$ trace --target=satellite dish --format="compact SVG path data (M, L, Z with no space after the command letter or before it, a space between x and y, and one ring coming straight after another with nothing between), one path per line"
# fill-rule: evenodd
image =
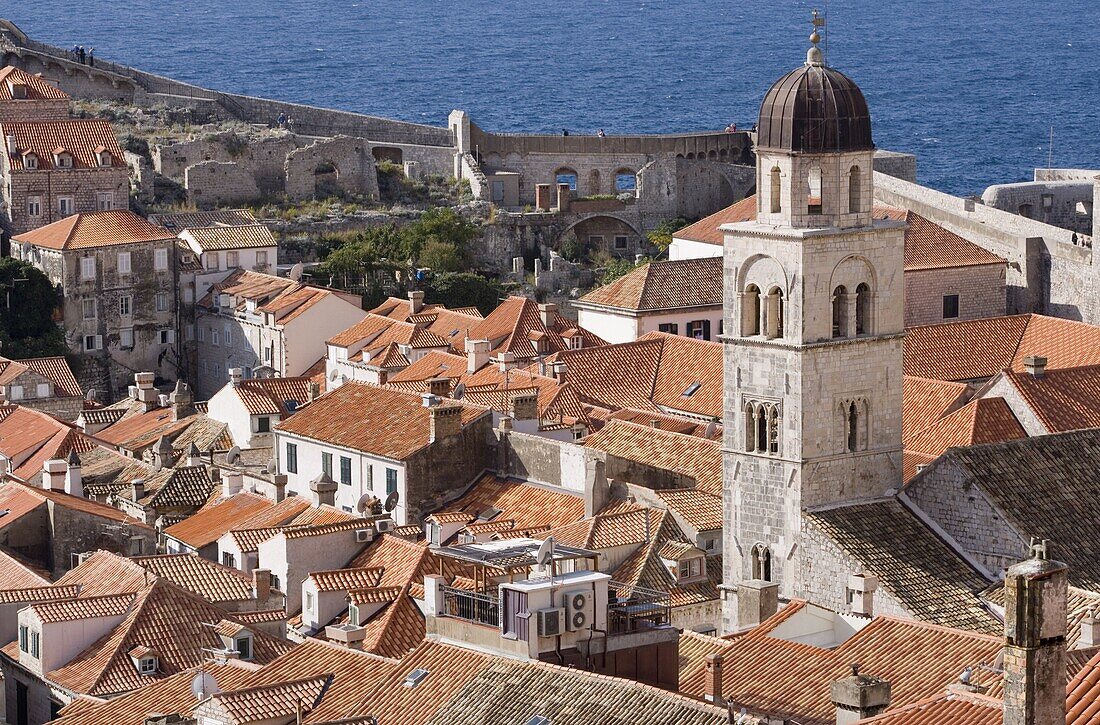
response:
M399 501L399 493L396 490L388 495L384 505L384 510L387 512L392 512L396 507Z
M302 263L298 262L292 266L288 274L289 279L296 282L300 281L303 273L304 267Z
M464 395L466 388L464 383L461 382L456 385L452 394L453 399L458 400L462 399Z
M379 499L369 494L365 494L361 496L356 505L356 511L361 514L364 514L373 509Z
M89 388L86 394L85 399L87 401L92 402L96 401L97 394L95 388Z
M211 695L220 692L220 688L217 684L212 674L203 671L196 674L191 684L191 689L192 693L197 700L203 700Z
M554 541L553 537L548 537L540 546L536 555L536 560L539 565L544 566L548 565L553 560Z
M238 446L234 445L228 452L226 456L226 462L229 464L233 464L237 463L240 459L241 452Z
M272 474L277 473L278 469L278 463L277 459L273 458L268 463L265 469L267 473Z

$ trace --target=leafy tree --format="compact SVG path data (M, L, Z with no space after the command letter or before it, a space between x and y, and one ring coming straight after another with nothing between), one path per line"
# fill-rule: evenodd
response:
M434 274L424 286L425 302L433 304L444 304L451 308L473 306L486 316L499 304L504 292L499 283L474 273L466 272Z
M422 251L430 242L439 242L452 244L461 256L465 257L467 245L478 236L479 231L476 226L449 208L434 208L429 210L415 222L403 228L401 234L404 257L419 263Z
M573 234L569 234L561 241L559 253L565 259L571 262L580 262L584 253L584 247Z
M427 241L420 253L419 265L430 268L437 273L458 272L464 268L462 256L455 244L436 240Z
M30 264L10 257L0 258L0 355L14 359L44 356L63 355L68 352L62 331L52 318L59 302L51 281L39 270Z
M677 217L678 218L664 220L653 230L646 235L649 242L662 251L667 250L671 244L674 233L687 226L688 222L685 218Z

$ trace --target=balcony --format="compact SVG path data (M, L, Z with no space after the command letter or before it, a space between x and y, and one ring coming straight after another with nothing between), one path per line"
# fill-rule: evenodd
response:
M608 616L608 632L614 635L646 630L668 625L670 621L670 608L669 595L665 592L627 584L620 582L611 581L609 585Z
M473 623L500 628L500 612L499 597L495 594L488 594L445 586L441 587L444 603L443 615Z

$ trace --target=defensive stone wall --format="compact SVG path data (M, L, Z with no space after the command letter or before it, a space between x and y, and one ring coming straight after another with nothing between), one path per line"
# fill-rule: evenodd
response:
M1017 214L1081 234L1091 235L1093 212L1093 183L1091 179L1084 180L1054 180L992 185L983 192L982 201L987 206Z
M317 141L308 146L294 150L286 156L285 167L286 192L289 198L297 200L332 196L334 191L341 191L378 198L378 183L374 159L369 144L362 138L337 137L333 139Z
M260 196L260 191L256 184L253 176L244 168L235 162L205 161L186 168L184 172L184 185L187 189L189 198L200 208L210 208L246 204L257 200Z

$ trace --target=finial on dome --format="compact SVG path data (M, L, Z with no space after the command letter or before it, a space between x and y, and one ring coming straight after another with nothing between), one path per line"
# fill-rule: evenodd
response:
M820 66L824 65L823 53L817 44L822 40L817 28L825 27L825 18L819 14L818 10L814 9L811 22L813 26L813 30L809 38L812 45L807 54L806 64L810 66Z

